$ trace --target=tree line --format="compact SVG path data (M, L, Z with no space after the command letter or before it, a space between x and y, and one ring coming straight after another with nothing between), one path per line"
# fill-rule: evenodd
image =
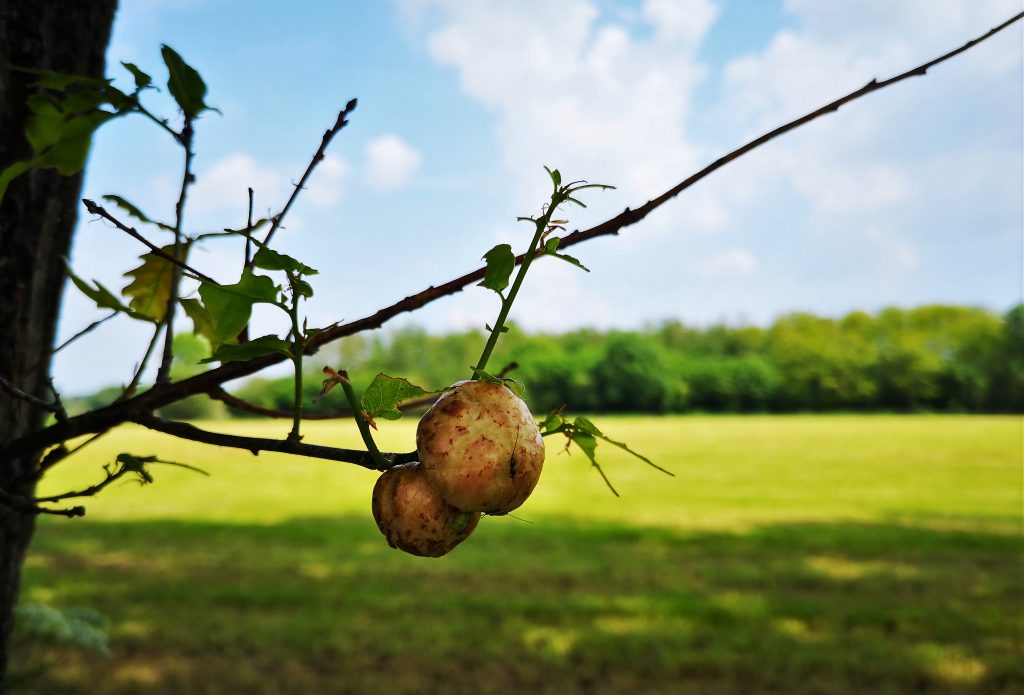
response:
M495 371L512 362L518 365L508 374L527 385L525 398L535 412L545 412L563 403L574 412L641 413L860 411L1024 412L1024 303L1001 315L973 307L934 305L910 309L888 308L873 314L857 311L836 319L799 312L783 316L767 327L718 325L694 328L674 320L636 331L582 329L560 334L528 333L511 328L492 361ZM305 382L307 413L343 409L334 395L319 399L320 368L325 364L347 369L356 385L366 386L377 372L405 377L424 388L439 388L469 376L482 342L480 330L435 335L422 328L408 327L384 333L348 337L326 354L318 355ZM293 394L291 377L251 380L234 390L234 394L263 408L289 411ZM179 418L247 414L201 396L173 405L167 415ZM179 335L176 344L178 376L198 371L206 347L192 335ZM78 407L94 406L120 391L113 388L81 400Z

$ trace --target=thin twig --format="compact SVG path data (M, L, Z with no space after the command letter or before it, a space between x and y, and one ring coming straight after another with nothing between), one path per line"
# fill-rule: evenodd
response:
M143 357L136 370L130 383L115 402L123 401L133 396L137 388L143 373L158 341L161 332L165 327L163 323L155 325L153 336L148 345Z
M38 480L48 470L57 464L73 455L102 437L109 432L109 429L98 432L69 450L63 443L45 456L43 458L36 470L31 475Z
M243 270L250 267L252 254L251 250L252 246L253 220L254 194L253 188L248 187L248 201L247 224L245 230L245 236L244 259ZM242 330L238 337L239 343L247 343L249 340L249 327L248 323Z
M293 418L293 411L280 409L266 408L226 392L222 387L217 386L206 392L210 397L222 402L230 408L271 418L286 419ZM329 410L331 411L316 412L304 411L302 420L328 420L349 419L353 417L353 413L349 410ZM408 401L397 406L400 411L413 410L431 405L436 400L437 396L430 396Z
M191 169L194 154L192 149L193 131L191 117L186 116L180 138L180 142L184 150L184 163L179 195L175 208L175 217L173 257L181 262L183 254L183 233L184 213L188 189L194 178ZM178 294L181 278L181 263L177 263L172 266L171 284L163 323L167 326L162 357L156 378L156 384L164 384L170 382L170 371L173 361L174 320L179 299Z
M258 372L283 360L285 356L269 355L242 361L230 362L198 375L167 385L161 385L128 400L75 417L0 445L0 459L20 456L77 436L112 427L131 418L133 412L156 409L195 394L207 392L215 386ZM562 239L560 249L598 236L616 234L623 228L637 223L658 207L723 166L774 138L829 113L854 100L913 76L923 75L929 69L984 41L1024 17L1023 11L975 39L952 51L884 81L876 81L749 142L715 161L660 196L633 210L627 208L624 212L589 229L575 232ZM432 286L363 318L325 330L308 341L306 354L313 354L322 346L344 337L380 327L387 321L406 312L416 310L440 298L453 294L485 277L481 268L436 287Z
M30 514L45 514L63 516L70 518L84 516L85 512L84 506L78 506L67 508L52 508L40 506L34 503L32 499L14 495L5 491L0 488L0 504L17 511Z
M401 453L381 453L385 464L378 464L368 451L339 448L273 439L233 435L208 431L187 423L169 420L146 414L137 414L129 419L145 427L176 437L213 445L246 450L255 455L262 451L269 451L354 464L372 470L383 470L399 464L417 461L417 452Z
M268 245L272 237L280 226L291 207L304 187L307 180L320 161L324 159L325 152L329 144L336 134L346 126L348 122L346 118L357 107L357 99L351 99L339 113L334 125L324 133L321 143L299 181L295 186L283 209L272 218L271 226L263 241L263 245Z
M56 347L40 356L29 368L29 372L33 373L42 365L43 361L49 358L64 349L77 340L95 329L107 321L117 316L120 312L116 310L108 315L91 323Z
M32 395L19 388L12 382L4 377L0 377L0 387L9 394L14 397L36 406L56 415L63 413L63 409L59 401L53 402L49 402Z
M253 224L252 220L254 203L254 193L253 188L248 187L248 201L247 224L245 231L246 242L244 250L244 267L249 267L251 259L252 236Z
M119 229L142 243L155 255L171 263L194 276L198 280L215 285L221 284L168 253L148 240L134 228L126 225L112 215L102 206L89 199L83 199L83 203L88 211L109 221Z

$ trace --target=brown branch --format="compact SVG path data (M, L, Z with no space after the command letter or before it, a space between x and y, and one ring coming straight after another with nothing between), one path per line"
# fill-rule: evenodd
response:
M0 389L4 390L10 395L45 410L58 416L58 420L63 419L59 416L63 415L66 420L66 413L63 413L63 408L59 400L53 402L49 402L32 395L19 388L12 382L4 377L0 376Z
M169 420L146 414L138 414L129 419L150 429L176 437L213 445L246 450L257 456L262 451L269 451L354 464L372 470L383 470L374 462L368 451L339 448L282 440L233 435L208 431L187 423ZM383 453L390 466L417 461L416 451L407 453Z
M263 241L263 245L267 245L281 224L299 194L304 188L306 182L316 167L324 158L325 152L329 144L336 134L346 126L348 122L345 118L357 107L357 99L351 99L339 113L335 124L324 133L321 143L299 181L295 186L283 209L276 215L272 219L271 227Z
M220 284L208 276L193 268L154 244L147 239L135 229L126 225L112 215L102 206L89 199L82 199L87 211L109 221L119 229L141 242L155 255L190 273L201 281L216 285Z
M3 490L0 490L0 504L17 511L29 514L46 514L69 517L67 518L85 516L85 509L82 505L68 508L54 508L39 506L33 499L14 495Z
M45 352L30 366L28 370L30 374L34 373L45 361L77 340L95 329L107 321L117 316L120 312L116 310L106 316L91 323L58 346L47 352Z
M258 372L283 360L283 356L271 355L244 361L229 362L217 368L175 383L157 386L131 399L84 414L27 435L0 446L0 459L21 455L53 445L73 437L106 429L132 418L134 413L150 411L198 393L204 393L223 383ZM923 75L931 68L981 43L1024 17L1023 11L963 46L914 68L882 81L873 80L863 87L759 137L730 152L684 180L658 197L633 210L628 208L622 213L587 230L576 231L562 239L560 249L600 236L616 234L622 229L640 221L658 207L726 164L781 135L829 113L858 98L911 77ZM481 268L441 285L407 297L366 317L330 328L307 342L306 353L314 353L323 345L344 337L382 326L387 321L403 313L416 310L440 298L459 291L483 278L485 269Z
M294 415L294 411L268 408L252 403L229 393L219 386L215 386L206 392L210 397L222 402L230 408L271 418L284 419L291 419ZM332 410L320 412L303 412L303 420L325 420L352 419L353 413L349 410ZM421 407L431 405L437 399L436 395L405 402L397 406L400 411L414 410Z
M271 418L293 418L294 412L290 410L284 410L268 408L252 403L229 393L219 386L215 386L206 392L210 397L223 403L231 408ZM352 417L351 411L304 412L303 420L318 420L347 419Z

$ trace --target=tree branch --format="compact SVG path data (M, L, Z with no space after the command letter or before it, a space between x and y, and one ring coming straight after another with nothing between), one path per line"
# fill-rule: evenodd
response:
M184 164L179 196L175 208L175 218L173 256L178 262L182 259L184 213L188 189L194 178L191 169L194 153L192 147L193 135L192 118L187 113L179 140L184 150ZM157 385L170 382L170 371L173 360L173 343L174 337L173 324L179 299L178 292L181 280L182 262L173 264L170 290L163 322L167 326L162 356L156 378Z
M211 398L221 401L230 408L271 418L284 419L293 417L294 411L268 408L252 403L229 393L219 386L215 386L206 392ZM321 412L304 412L302 420L325 420L348 419L353 418L353 413L349 410L333 410ZM400 411L412 410L430 405L436 400L437 396L430 396L405 402L397 406Z
M49 402L32 395L22 390L5 377L0 376L0 388L12 396L25 401L57 416L63 415L66 418L61 405L59 399L53 402Z
M32 499L14 495L0 489L0 504L16 511L31 514L46 514L62 516L70 518L84 516L86 509L82 506L78 506L67 508L52 508L40 506Z
M208 431L187 423L169 420L146 414L135 414L130 420L153 430L184 439L213 445L246 450L257 456L262 451L270 451L314 458L350 463L372 470L384 470L388 467L418 460L416 452L402 453L383 453L382 455L388 465L384 467L378 465L368 451L339 448L273 439L233 435Z
M73 437L106 429L132 418L132 414L155 409L198 393L203 393L228 381L253 374L286 358L277 354L244 361L235 361L184 380L170 384L158 385L146 392L127 400L81 415L32 433L0 446L0 459L18 456L53 445ZM617 234L621 230L642 220L655 209L720 168L771 140L822 116L835 111L847 103L911 77L923 75L931 68L981 43L1024 17L1021 12L982 35L943 55L883 81L873 80L863 87L802 116L747 143L718 159L662 194L634 210L628 208L618 215L586 230L576 231L562 239L560 249L600 236ZM482 279L486 270L481 268L448 282L407 297L364 318L326 330L308 341L306 353L313 354L322 346L341 338L382 326L385 322L403 313L416 310L442 297L453 294Z
M89 199L82 199L87 211L109 221L119 229L142 243L155 255L190 273L198 280L215 285L221 284L208 276L193 268L154 244L147 239L135 229L126 225L112 215L102 206Z
M272 237L280 226L295 200L303 189L307 180L315 168L324 158L325 152L329 144L336 134L346 126L348 122L345 118L357 107L357 99L351 99L339 113L334 125L324 133L321 143L299 181L295 186L283 209L273 217L270 229L263 241L263 245L268 245Z

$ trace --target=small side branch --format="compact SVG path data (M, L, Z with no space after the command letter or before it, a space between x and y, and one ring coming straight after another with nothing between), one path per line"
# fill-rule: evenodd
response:
M208 431L187 423L169 420L146 414L137 414L131 420L147 428L180 438L212 445L246 450L257 456L262 450L354 464L372 470L384 470L399 464L417 461L417 452L401 453L381 453L382 463L378 463L368 451L354 450L273 439L233 435Z
M0 377L0 389L6 392L10 395L54 414L59 420L66 419L66 414L58 398L55 402L49 402L32 395L19 388L12 382L4 377Z
M272 218L271 226L263 241L263 245L268 245L273 236L282 224L284 219L315 168L324 158L327 147L336 134L348 124L347 117L357 107L357 100L352 98L339 113L334 125L324 133L321 143L299 181L295 186L288 200L282 210Z
M32 499L11 494L3 490L0 490L0 504L16 511L28 514L44 514L68 517L69 518L85 516L85 510L84 506L77 506L66 508L56 508L41 506Z
M156 378L156 384L163 384L170 381L170 371L173 360L174 320L179 299L178 294L181 281L184 235L183 231L185 207L188 189L194 178L191 169L194 153L192 147L193 134L192 119L187 114L179 140L184 150L184 165L179 197L175 207L175 218L173 256L180 263L175 263L172 268L170 292L163 321L167 326L162 357Z
M220 285L216 281L173 256L151 242L135 229L126 225L116 218L102 206L89 199L83 199L83 203L89 213L97 215L110 222L120 230L144 244L153 254L171 263L190 274L200 281L216 285Z
M212 398L220 401L231 408L271 418L293 418L293 411L268 408L263 407L245 400L229 393L219 386L218 386L211 389L206 393ZM352 411L329 411L320 413L312 412L304 412L303 420L320 420L347 419L353 416Z

